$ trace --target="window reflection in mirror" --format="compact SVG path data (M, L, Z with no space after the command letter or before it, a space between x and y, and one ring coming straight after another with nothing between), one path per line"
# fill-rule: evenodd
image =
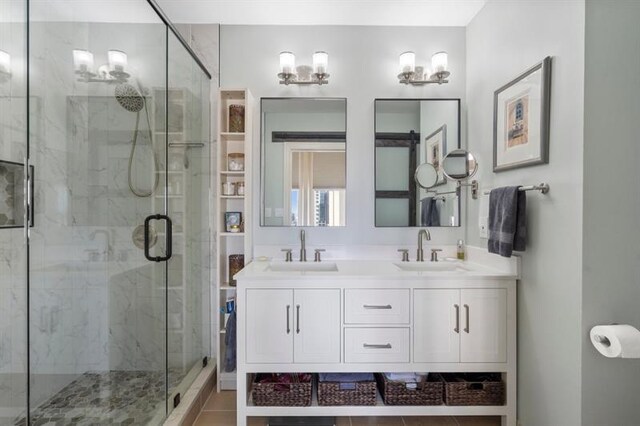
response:
M261 200L261 226L311 226L324 227L345 226L346 206L346 99L328 98L262 98L261 103L261 161L262 165Z
M460 148L460 99L376 99L375 107L375 226L380 227L460 226L460 202L455 193L440 195L433 193L455 192L456 183L443 174L443 160L447 153ZM415 180L415 172L422 163L432 164L438 173L434 187L422 188Z

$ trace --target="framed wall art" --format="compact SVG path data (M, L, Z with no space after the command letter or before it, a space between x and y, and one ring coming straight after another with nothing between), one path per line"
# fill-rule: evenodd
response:
M432 164L438 173L438 179L435 187L446 183L446 178L443 173L442 166L443 157L447 151L447 127L445 123L443 125L426 137L424 142L426 151L426 162Z
M498 172L541 164L549 163L549 132L550 110L551 72L551 56L545 59L494 92L494 120L493 171Z

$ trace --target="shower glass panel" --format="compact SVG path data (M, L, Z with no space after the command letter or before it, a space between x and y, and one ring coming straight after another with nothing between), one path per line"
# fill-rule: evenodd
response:
M30 237L30 423L87 424L160 424L167 413L167 393L177 384L167 380L167 262L150 262L145 256L145 217L167 213L165 111L167 27L144 0L134 0L120 10L109 9L108 19L94 1L77 1L71 9L62 2L30 2L30 89L32 100L39 108L30 119L30 163L35 169L35 224ZM165 256L168 228L166 219L149 221L149 256Z
M210 352L210 321L206 321L210 297L210 270L209 191L211 179L211 163L209 117L209 79L193 60L174 34L170 32L168 36L168 69L167 116L168 158L169 164L167 175L169 216L173 217L173 256L168 263L168 382L178 384L169 395L169 410L173 407L173 398L176 393L184 394L202 367L203 357Z
M26 20L26 0L0 0L0 425L22 424L19 419L24 419L27 408L27 252L26 238L24 229L26 205L24 196L27 149L27 84L25 58L27 41Z

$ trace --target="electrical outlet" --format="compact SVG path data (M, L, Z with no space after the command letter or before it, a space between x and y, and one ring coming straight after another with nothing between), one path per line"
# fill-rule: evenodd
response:
M479 221L479 236L482 238L488 238L488 216L480 216Z

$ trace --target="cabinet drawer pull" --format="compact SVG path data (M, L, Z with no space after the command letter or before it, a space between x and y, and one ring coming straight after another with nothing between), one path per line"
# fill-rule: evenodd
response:
M386 305L366 305L366 304L362 306L365 309L371 309L384 310L388 310L392 309L392 306L388 304Z
M300 332L300 305L296 305L296 334L299 334Z
M466 326L464 330L468 334L470 329L469 325L470 321L469 309L469 305L465 304L464 303L464 307L466 312Z
M290 305L286 305L286 333L289 334L290 334Z
M456 325L454 329L454 332L459 333L460 331L460 308L458 304L454 304L454 305L456 312Z
M389 343L385 344L370 344L364 343L363 346L364 348L371 349L391 349L392 347L393 346Z

